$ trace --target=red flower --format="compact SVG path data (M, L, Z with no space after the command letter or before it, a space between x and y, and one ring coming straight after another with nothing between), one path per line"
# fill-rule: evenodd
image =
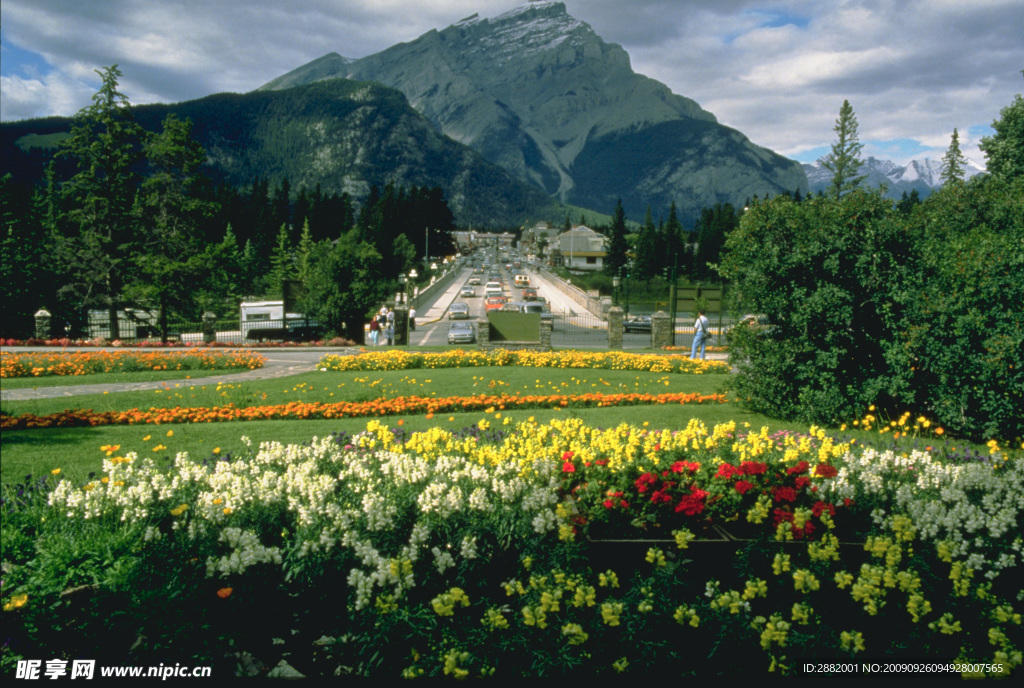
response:
M671 467L671 472L678 473L688 470L695 473L699 468L699 464L685 461L676 461Z
M814 474L819 477L827 478L836 476L839 472L835 467L828 464L820 464L815 468Z
M566 461L563 465L562 470L567 473L571 473L575 472L575 467L570 461Z
M689 516L697 515L703 511L705 505L704 500L708 494L707 492L699 489L695 486L691 485L691 494L683 497L680 501L675 510L678 513L683 513Z
M726 463L719 464L718 470L715 476L717 478L729 479L736 475L741 475L742 471L736 467Z
M740 467L744 475L758 475L766 473L768 468L767 463L759 462L745 461L747 462L742 462Z
M644 494L656 481L656 475L649 473L645 473L635 480L634 484L637 490L640 494Z
M823 501L817 501L812 508L812 512L814 516L820 516L823 512L828 511L831 516L835 516L835 507L832 505Z
M743 494L754 487L753 484L745 480L741 480L734 483L734 488L738 493Z
M568 462L569 461L573 458L574 454L572 451L566 451L565 453L564 451L562 458L564 462Z
M790 467L787 471L787 475L800 474L807 472L809 465L807 461L800 461L796 466Z
M797 493L795 489L791 487L781 487L777 488L773 488L773 497L776 502L781 501L794 502L797 497Z
M801 476L796 478L794 482L796 489L799 490L803 489L811 480L806 476Z

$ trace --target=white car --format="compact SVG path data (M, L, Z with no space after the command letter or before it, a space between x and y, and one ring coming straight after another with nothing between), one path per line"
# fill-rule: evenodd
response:
M449 307L449 313L448 317L450 320L459 319L469 319L469 305L463 302L453 302Z
M460 292L460 296L467 297L476 297L475 289L471 286L467 285L461 288Z

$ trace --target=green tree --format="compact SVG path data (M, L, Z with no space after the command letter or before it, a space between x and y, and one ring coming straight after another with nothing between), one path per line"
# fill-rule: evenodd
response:
M990 174L1006 178L1014 178L1024 176L1024 98L1018 93L1011 104L1001 110L1001 117L993 122L992 126L996 133L991 136L983 137L980 146L987 159L987 169Z
M306 218L303 224L303 228L298 245L296 259L296 275L298 280L304 283L308 280L311 270L315 242L313 241L308 218Z
M70 136L61 143L60 155L72 161L76 170L74 176L60 187L60 206L63 211L58 218L58 257L69 277L61 292L84 308L102 306L109 312L112 339L120 338L117 312L126 275L130 272L137 238L134 234L133 207L139 179L135 170L141 158L143 131L134 119L127 98L117 90L120 71L116 65L97 71L103 83L90 104L73 118Z
M152 172L142 183L135 212L139 230L136 250L133 260L136 269L125 293L143 303L155 303L158 308L161 340L168 341L168 314L173 311L181 315L195 316L199 294L208 294L214 285L213 275L217 270L215 245L207 245L203 235L203 224L216 212L216 205L208 197L208 182L199 171L206 154L192 135L192 124L171 114L164 120L162 132L150 138L143 147Z
M628 266L628 243L626 235L625 214L620 198L613 212L613 217L609 232L610 235L604 260L604 273L612 276L619 275L622 270Z
M960 149L958 131L954 128L950 145L943 159L941 177L943 184L956 183L963 183L964 177L968 161L962 153Z
M664 261L657 231L654 224L650 207L648 206L643 224L640 230L636 245L634 265L634 274L641 279L650 279L659 275Z
M823 166L834 174L828 190L829 195L836 198L858 187L865 177L858 175L862 162L859 157L864 144L859 143L858 123L851 105L848 100L844 100L834 127L837 138L831 149L831 153L824 159Z
M287 224L281 224L276 243L271 256L271 270L269 275L268 294L279 297L283 296L283 281L295 278L295 270L294 257L289 236Z
M889 201L876 192L854 191L839 199L818 198L797 203L784 196L751 205L736 230L728 236L721 272L734 284L733 294L743 311L766 314L774 326L766 330L736 329L729 358L739 370L733 381L740 396L755 410L791 420L835 423L860 416L871 403L890 409L907 402L911 394L911 366L900 355L899 328L911 241Z
M389 286L382 273L383 264L382 257L371 243L359 240L353 231L341 238L333 247L326 242L317 244L307 287L307 295L298 303L302 312L317 320L332 334L342 334L356 341L363 341L363 325L369 312L388 296Z

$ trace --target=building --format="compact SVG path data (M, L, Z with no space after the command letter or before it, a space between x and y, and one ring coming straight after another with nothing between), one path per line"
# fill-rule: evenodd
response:
M606 245L607 237L583 225L577 225L570 230L559 234L555 245L552 251L552 262L556 265L560 265L569 270L584 271L601 271L606 253Z

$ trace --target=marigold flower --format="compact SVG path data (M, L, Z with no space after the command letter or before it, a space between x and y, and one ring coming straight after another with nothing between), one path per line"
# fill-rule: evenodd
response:
M231 596L233 592L233 588L229 587L225 587L218 590L216 594L222 599L226 599Z

